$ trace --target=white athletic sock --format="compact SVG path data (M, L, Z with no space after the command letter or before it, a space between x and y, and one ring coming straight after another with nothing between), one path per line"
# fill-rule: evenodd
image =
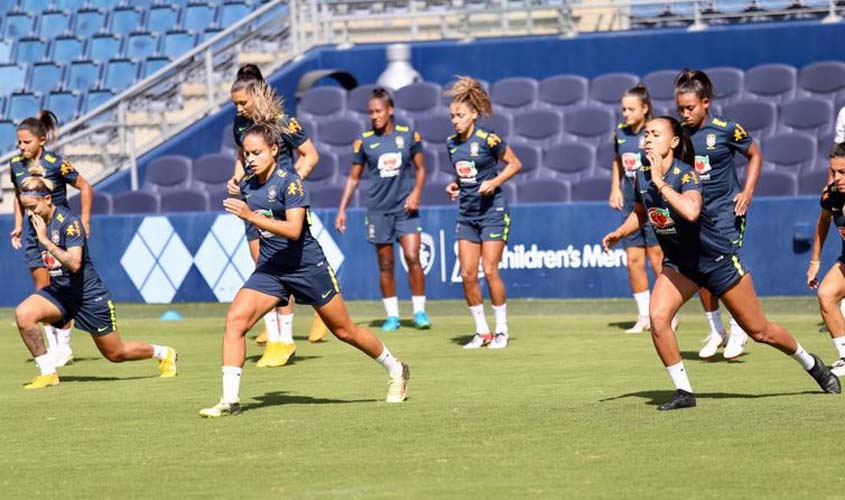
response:
M293 336L292 337L293 331L293 324L294 314L293 313L289 314L280 314L278 318L279 338L281 342L288 344L294 343Z
M832 338L833 344L837 351L840 358L845 358L845 335L840 337L836 337Z
M845 314L845 300L841 300L840 303L840 309L844 316Z
M70 343L71 331L71 328L66 329L54 328L53 328L57 341L57 348L69 350L71 349Z
M795 353L790 356L800 363L805 370L811 370L815 364L814 358L808 354L800 344L797 344L797 349Z
M666 367L667 370L672 381L676 388L692 393L692 389L686 372L682 361L674 365Z
M740 335L745 333L744 331L736 321L732 315L728 312L730 327L730 335Z
M280 333L279 316L275 309L274 309L264 315L265 328L267 332L267 342L280 342Z
M723 337L726 335L724 327L722 323L720 311L721 310L717 309L716 310L708 312L706 310L705 315L709 324L711 333L717 333Z
M399 312L398 299L395 295L394 297L383 298L383 302L385 309L387 317L399 317Z
M491 305L494 312L495 322L495 332L507 334L508 333L507 318L507 305L505 304L499 305L501 306Z
M151 344L153 348L153 358L158 360L162 360L166 358L168 351L166 347L161 345Z
M241 378L242 368L235 366L222 366L223 394L222 401L226 403L235 403L239 402L239 389Z
M412 301L413 309L414 314L425 311L425 306L426 296L411 296Z
M633 294L637 307L638 312L638 316L642 318L645 317L645 318L649 317L649 311L650 293L647 289L646 291L635 293Z
M398 377L402 375L402 365L391 353L387 347L383 344L383 351L375 360L382 365L386 370L389 376L394 377Z
M55 328L50 325L43 325L44 331L47 341L47 348L48 352L53 351L57 348L57 338L54 332Z
M475 322L476 328L476 333L481 334L490 334L490 329L485 317L483 304L480 304L476 306L469 306L469 309Z
M50 375L56 373L54 358L51 354L47 353L43 355L33 358L39 368L41 375Z

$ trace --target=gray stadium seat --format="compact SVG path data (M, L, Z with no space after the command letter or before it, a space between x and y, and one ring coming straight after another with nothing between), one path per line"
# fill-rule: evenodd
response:
M492 116L479 118L478 125L496 133L501 137L507 140L511 139L513 136L513 117L505 113L497 113L494 107L494 113ZM450 134L455 132L453 130Z
M590 99L601 104L617 109L622 96L625 91L634 86L639 82L639 78L635 75L627 73L608 73L593 78L590 83Z
M792 97L795 92L797 77L797 70L792 66L781 64L763 64L750 69L746 72L745 79L745 91L748 96L763 98L771 100L774 102L781 102Z
M552 107L562 111L584 104L587 98L589 83L587 79L578 75L573 75L566 74L562 75L557 75L544 79L539 82L539 87L538 91L540 104L546 106Z
M317 187L315 185L311 192L311 208L338 208L343 191L343 187L341 186L329 184L324 184Z
M517 142L511 142L509 145L516 156L519 159L522 166L515 179L518 185L537 176L542 160L542 153L539 146Z
M546 147L558 141L560 138L562 126L562 118L560 112L550 109L534 109L525 111L515 116L513 137L524 142Z
M609 195L610 187L607 178L587 177L572 183L572 188L571 201L606 201Z
M224 186L224 188L218 188L213 190L208 193L209 199L209 210L213 212L218 212L225 211L222 204L225 199L229 197L227 190Z
M526 182L522 183L517 186L517 200L519 204L526 203L568 202L571 198L571 187L568 182L556 179L534 179Z
M432 182L427 182L423 189L421 196L421 205L425 207L436 206L443 206L452 204L445 190L445 188L448 183L442 182L438 183Z
M315 87L310 89L303 94L297 106L297 116L305 118L308 117L316 120L339 115L345 110L346 93L341 87Z
M613 161L615 157L615 144L611 141L599 143L596 149L596 167L595 171L596 175L606 176L610 176L613 165Z
M16 132L17 126L10 120L0 120L0 154L6 153L15 148L17 144Z
M817 139L817 158L819 161L823 159L826 161L834 145L835 132L832 131L828 133L823 135Z
M440 148L444 147L448 137L455 133L454 128L448 114L443 113L441 114L434 114L419 118L416 122L416 129L419 133L423 141L430 147Z
M192 162L191 175L191 185L197 188L205 189L209 191L217 189L226 184L233 174L235 161L233 157L229 155L220 153L214 153L199 157Z
M725 104L722 111L723 116L740 124L748 133L752 138L759 141L772 134L775 130L777 119L777 109L774 103L768 100L755 99L753 100L743 100Z
M320 150L318 163L307 178L307 182L315 182L328 183L333 182L338 171L338 162L337 155L329 151L324 150Z
M138 214L159 213L159 199L156 194L144 191L128 191L113 195L113 203L112 214Z
M722 104L732 102L742 97L743 92L745 73L741 70L734 67L714 67L704 70L710 79L714 87L715 95L714 99Z
M513 77L500 80L493 84L490 94L491 100L498 109L513 113L523 111L533 107L537 99L539 85L537 81L532 78L520 77Z
M165 155L152 160L147 167L145 177L143 188L144 190L154 192L163 192L178 189L187 188L191 180L191 171L192 163L190 159L184 156L178 155Z
M205 212L209 211L209 198L207 193L200 191L183 189L166 192L161 195L160 204L160 212L164 213L179 212Z
M653 112L658 108L676 109L675 103L674 82L681 70L670 69L656 71L649 73L643 77L643 83L647 88L654 107Z
M785 172L795 177L805 170L810 170L815 162L817 145L814 138L800 133L780 133L770 137L766 140L764 152L764 170L771 170Z
M831 99L839 92L845 89L845 63L838 61L820 61L806 66L801 69L798 76L798 85L802 94Z
M542 168L538 175L542 177L550 177L573 181L589 176L593 173L595 162L595 147L579 142L561 142L548 147L543 156Z
M439 111L442 91L441 87L436 84L428 82L417 82L398 89L395 93L394 99L396 108L402 111L406 114L414 118L422 117Z
M369 84L364 85L359 85L348 92L347 97L347 109L352 112L367 116L368 114L368 104L372 91L379 85Z
M363 128L359 120L349 116L341 116L335 118L324 120L317 123L317 133L320 143L338 150L350 150L354 141L362 132Z
M566 139L573 140L582 140L594 145L598 145L611 140L612 133L615 129L616 123L613 112L604 107L592 105L576 108L566 113L564 120L564 134Z
M798 178L798 195L819 196L824 188L827 184L828 174L828 168L815 168L811 170L803 173Z
M779 127L783 130L801 132L817 136L825 134L832 130L834 119L833 105L829 100L825 100L819 97L802 97L783 103L780 107Z
M91 211L92 215L108 215L112 213L112 198L110 194L94 190L93 193ZM68 204L72 212L76 214L81 214L81 197L77 195L68 199Z
M797 195L798 187L798 182L796 178L788 173L775 171L773 172L766 172L760 176L756 186L755 193L756 196L793 196Z

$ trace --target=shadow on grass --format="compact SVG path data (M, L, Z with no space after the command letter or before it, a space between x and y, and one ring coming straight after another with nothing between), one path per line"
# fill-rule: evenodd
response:
M87 376L80 376L60 375L60 383L73 382L105 382L124 381L145 379L158 378L160 377L157 375L136 376L130 377L109 377Z
M323 356L306 356L294 355L293 359L289 359L285 366L293 365L299 362L312 360L313 359L318 359ZM246 357L246 361L253 362L257 362L263 355L254 355Z
M304 343L315 344L320 344L325 343L329 341L335 337L329 332L324 338L317 342L310 342L308 335L294 335L293 337L295 341L299 341Z
M776 397L792 396L814 394L821 394L821 391L802 391L800 392L757 394L744 394L719 392L705 393L695 393L696 399L756 399ZM670 400L675 391L672 390L654 390L650 391L642 391L625 394L619 396L601 399L598 402L606 402L629 398L640 398L649 400L644 404L653 406L657 406Z
M729 360L724 358L720 352L709 358L703 359L699 357L697 351L681 351L681 356L684 361L699 361L707 363L720 363L741 364L745 363L744 358L750 354L748 352L744 352L739 356Z
M357 323L366 326L370 328L379 329L381 328L385 321L385 320L376 319L368 322L360 322ZM408 328L413 330L417 330L414 321L410 319L400 319L400 327L404 328Z
M618 329L623 330L627 330L631 328L635 325L635 322L631 321L624 321L620 322L614 322L608 323L608 327L615 327Z
M283 391L267 392L262 396L254 398L256 402L247 404L242 406L243 411L255 410L260 408L273 406L299 404L348 404L377 402L382 400L374 399L345 400L322 398L316 398L307 396L293 395Z
M472 333L468 335L461 335L453 337L449 340L454 344L462 346L469 342L474 336ZM509 345L514 342L519 340L511 336L508 340Z
M74 357L73 359L73 363L71 363L67 366L71 366L73 364L80 362L93 361L104 360L104 358L98 357ZM26 363L34 363L34 359L31 358L26 360Z

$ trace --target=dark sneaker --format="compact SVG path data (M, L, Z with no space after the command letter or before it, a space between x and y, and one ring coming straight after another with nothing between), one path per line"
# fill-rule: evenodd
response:
M665 411L695 407L696 405L694 394L678 388L673 395L671 400L657 407L658 411Z
M810 355L815 359L815 365L808 372L818 384L824 392L837 394L841 393L840 381L823 362L817 355L810 353Z

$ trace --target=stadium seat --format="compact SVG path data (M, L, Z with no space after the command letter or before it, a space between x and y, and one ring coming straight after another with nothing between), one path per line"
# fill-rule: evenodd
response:
M520 77L512 77L500 80L493 84L490 93L491 100L498 110L503 110L512 114L532 108L537 101L539 86L538 82L532 78Z
M34 24L34 19L33 15L27 12L17 12L15 13L9 13L5 16L5 20L3 34L5 39L17 39L28 36L33 32Z
M831 101L818 97L802 97L783 103L780 108L779 127L783 130L801 132L817 136L823 135L832 130L834 120L833 107Z
M128 191L113 195L113 201L112 214L141 214L158 213L160 204L159 198L156 194L144 191Z
M611 107L613 109L618 109L623 93L635 85L639 82L639 78L635 75L627 73L609 73L593 78L590 83L590 99L595 102Z
M185 31L180 30L176 31L169 31L165 34L161 52L164 56L175 59L191 50L196 45L196 34Z
M420 199L421 205L425 207L444 206L454 204L450 201L445 189L448 183L444 182L437 183L427 182L423 189Z
M439 111L439 104L441 100L442 89L439 85L428 82L417 82L398 89L395 93L394 102L397 109L414 118L425 116Z
M234 156L237 146L235 142L231 124L223 127L221 134L220 152L225 153L231 151Z
M65 10L77 10L84 6L89 0L54 0L53 3L58 9Z
M370 84L360 85L347 92L347 110L361 115L368 116L368 102L372 92L372 90L378 87L378 85Z
M39 21L38 36L49 40L65 33L69 30L70 24L70 13L62 11L45 11L39 17Z
M675 69L668 69L651 72L644 76L642 81L648 90L654 108L652 111L658 116L657 109L661 110L659 114L666 114L664 109L676 109L674 87L674 82L680 71Z
M112 59L106 64L105 73L103 80L103 84L104 88L111 89L117 93L121 92L133 84L138 73L138 66L136 62L129 59Z
M76 35L70 36L63 36L55 38L52 43L50 52L51 58L55 61L59 61L66 64L66 63L81 59L83 57L84 41Z
M139 61L158 53L158 35L147 32L135 32L129 34L126 39L125 48L125 57L132 60Z
M517 203L517 188L515 183L511 182L507 182L499 186L508 203L512 205Z
M828 133L823 135L817 139L817 154L816 156L819 161L823 160L826 162L833 147L834 143L835 132L832 131Z
M214 37L221 33L224 29L217 27L211 27L213 28L208 28L202 31L199 38L200 38L198 43L200 44L204 43Z
M440 148L444 147L448 137L455 133L451 120L447 114L435 114L420 118L416 123L416 128L427 147L436 147Z
M89 90L85 97L83 107L83 113L87 113L92 111L112 99L115 95L113 91L109 89L99 89L97 90Z
M845 63L838 61L821 61L805 66L799 71L798 78L798 86L801 94L813 96L821 98L832 99L839 92L845 89Z
M20 7L22 11L31 13L36 14L45 10L51 6L53 0L20 0Z
M596 149L596 161L595 176L605 176L610 177L616 152L615 151L615 145L612 140L605 142L599 144Z
M595 147L579 142L560 142L546 149L543 159L542 168L538 173L538 177L549 178L559 178L570 181L574 181L591 175L594 169L595 159Z
M157 192L171 191L177 189L187 188L191 181L191 171L192 163L190 159L181 155L165 155L152 160L147 167L143 187L144 191Z
M316 134L317 128L316 122L306 117L301 117L297 116L297 119L304 132L312 141L316 143L318 139Z
M764 170L771 170L785 172L795 177L806 170L810 170L814 164L817 146L815 139L807 135L791 132L793 133L780 133L767 138L764 148Z
M226 154L218 153L213 153L196 158L192 163L191 174L191 186L195 188L211 191L225 185L232 176L235 161L232 157Z
M343 186L325 184L311 191L311 208L338 208L343 191Z
M89 41L87 49L87 58L104 63L116 55L120 53L121 42L121 38L114 34L102 34L93 36Z
M743 87L745 75L743 71L737 68L731 67L715 67L704 70L710 79L713 85L715 94L714 100L722 104L729 103L741 98L743 93Z
M519 142L512 142L509 145L514 153L521 163L522 167L518 173L515 180L519 184L527 180L535 178L541 165L542 157L541 148L535 145L527 144Z
M178 20L180 11L179 6L172 3L168 5L154 5L147 10L146 16L146 30L155 33L164 33L175 28L178 24Z
M0 120L0 154L7 153L16 147L17 143L16 133L17 127L11 120Z
M560 139L562 124L562 119L561 114L557 111L549 109L535 109L525 111L515 116L514 121L514 129L513 138L543 147L546 147Z
M244 1L226 1L220 8L220 16L219 25L224 28L232 25L251 14L251 10Z
M100 9L86 8L76 12L75 16L73 32L75 36L87 39L101 32L105 25L106 17L106 12Z
M576 202L583 201L602 201L606 202L608 198L610 190L610 185L607 178L587 177L572 183L572 189L571 200Z
M576 108L567 113L564 122L564 137L570 140L582 140L594 145L598 145L611 140L616 124L614 113L608 109L604 107L593 105L587 105L587 106Z
M533 179L517 185L517 201L520 203L537 203L560 202L568 202L571 198L571 187L569 183L563 180L553 179Z
M6 117L17 123L27 118L36 116L41 109L41 100L40 95L29 93L16 93L9 96L9 102L7 108Z
M142 8L127 6L113 9L111 13L109 25L111 33L131 33L137 31L141 26Z
M208 194L209 200L209 210L212 212L217 212L224 211L223 204L222 206L223 201L229 197L226 187L211 190Z
M80 107L81 95L75 91L55 91L48 94L46 100L45 107L53 112L59 120L60 125L64 125L74 120L78 113Z
M539 82L538 94L539 104L557 109L561 111L567 110L573 107L585 104L587 99L589 82L586 78L578 75L572 75L564 74L554 76L544 79Z
M13 45L11 40L0 40L0 64L5 64L9 63L12 59L12 49Z
M45 94L61 86L63 73L63 67L51 62L46 63L33 64L29 79L30 83L27 89L29 91Z
M148 57L144 62L142 73L142 80L150 76L162 68L166 66L171 62L170 58L166 57L155 56L153 57Z
M182 28L191 32L200 33L213 24L215 14L215 10L214 6L206 3L192 3L183 8L183 15Z
M99 82L101 67L99 63L92 61L75 61L69 64L64 87L71 89L86 89L98 87Z
M108 215L112 213L112 198L110 194L95 190L93 192L91 212L94 215ZM68 198L68 204L72 212L76 214L81 214L81 198L79 195Z
M798 189L798 182L796 177L784 172L775 171L773 172L767 172L761 175L756 185L755 196L796 196Z
M781 64L764 64L750 69L746 72L745 81L745 91L748 96L768 99L774 102L781 102L792 97L795 91L797 78L797 70L792 66Z
M827 185L828 173L828 168L815 168L807 172L802 173L798 178L798 195L819 196L821 193L823 188Z
M478 121L478 125L496 133L501 137L509 140L513 134L513 117L505 113L497 113L494 107L494 114L491 116L480 117ZM454 134L454 127L449 135Z
M18 40L15 59L18 64L30 64L40 62L44 60L47 54L47 50L48 44L46 39L26 37Z
M318 122L318 132L319 142L336 150L350 150L354 141L363 132L363 128L359 120L348 116L342 116L327 120Z
M760 141L774 132L777 121L777 109L774 103L768 100L757 99L755 100L743 100L723 105L722 114L724 118L737 122L744 128L753 139Z
M338 87L315 87L310 89L303 94L297 105L297 117L316 119L320 119L337 116L342 113L345 109L346 100L347 96L345 91Z
M334 181L338 171L338 162L337 155L327 150L319 150L319 161L318 163L306 180L310 183L320 182L321 183L331 183Z
M8 95L23 88L25 81L26 72L24 67L14 64L8 64L6 65L0 65L0 95Z
M176 190L162 193L160 199L160 213L187 212L205 212L209 211L209 196L206 192L187 189Z

